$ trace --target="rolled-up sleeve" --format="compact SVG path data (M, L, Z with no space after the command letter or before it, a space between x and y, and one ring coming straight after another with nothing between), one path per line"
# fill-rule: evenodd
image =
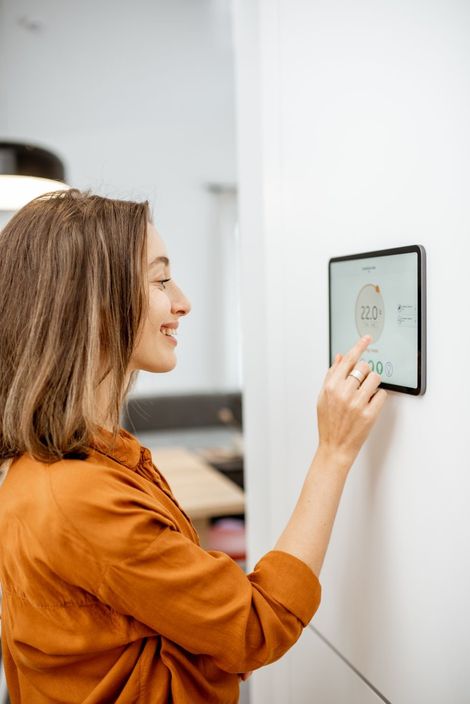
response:
M206 551L176 531L167 528L163 530L145 551L117 564L109 564L98 596L118 611L129 614L193 653L210 655L221 669L234 673L252 670L272 662L281 657L298 639L304 626L309 622L320 602L320 584L311 569L296 557L281 551L271 551L259 560L253 572L248 575L224 552Z

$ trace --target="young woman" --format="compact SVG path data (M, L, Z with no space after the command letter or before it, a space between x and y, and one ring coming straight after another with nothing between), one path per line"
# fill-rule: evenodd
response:
M385 402L386 393L378 388L380 377L359 361L371 338L363 338L344 357L339 354L328 372L318 400L319 445L292 516L273 549L259 559L253 572L247 575L223 552L203 550L191 521L179 505L147 449L119 425L120 412L139 369L166 373L175 367L176 329L191 305L171 276L167 250L151 220L148 204L113 200L74 189L36 198L19 211L0 233L0 459L3 471L0 493L0 582L2 590L2 645L4 665L12 704L80 703L237 704L240 679L279 658L295 643L319 606L321 588L318 580L339 500L351 465Z

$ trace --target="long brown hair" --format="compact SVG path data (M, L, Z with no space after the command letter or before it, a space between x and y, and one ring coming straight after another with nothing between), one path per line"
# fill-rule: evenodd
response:
M0 233L0 462L26 452L39 461L50 463L68 456L85 457L90 440L98 431L97 385L106 378L109 402L108 410L114 441L119 430L121 406L139 371L133 371L126 384L129 361L147 312L148 290L146 285L147 249L147 222L152 222L148 200L141 203L107 198L75 189L55 191L33 199L15 214Z

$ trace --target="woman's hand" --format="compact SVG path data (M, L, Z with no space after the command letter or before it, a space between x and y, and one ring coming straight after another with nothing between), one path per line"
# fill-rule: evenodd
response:
M369 365L363 361L359 361L372 340L370 336L360 339L346 355L337 355L327 374L318 398L317 407L319 438L319 449L343 459L349 467L353 462L377 418L385 402L387 394L383 389L377 390L381 380L380 375L370 371ZM355 368L364 376L361 382L350 374Z

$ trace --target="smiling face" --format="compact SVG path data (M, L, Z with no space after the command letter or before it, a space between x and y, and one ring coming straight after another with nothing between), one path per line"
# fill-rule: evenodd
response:
M175 337L166 333L175 333L180 317L189 314L192 305L171 277L170 264L164 243L153 224L148 223L147 230L148 234L147 247L149 302L148 315L130 361L129 371L142 370L153 372L168 372L176 366L175 348L177 343Z

